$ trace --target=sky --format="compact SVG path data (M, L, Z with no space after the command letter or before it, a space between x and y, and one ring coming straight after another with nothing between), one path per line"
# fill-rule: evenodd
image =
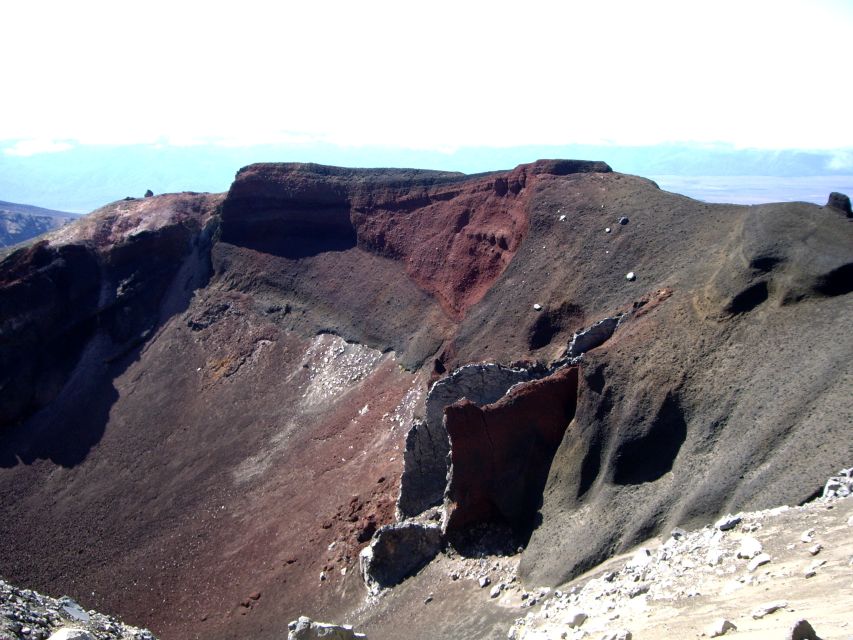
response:
M178 0L137 2L79 0L2 2L0 148L8 158L60 152L78 145L146 144L172 146L207 144L230 146L321 143L349 147L368 145L450 152L461 147L580 144L641 145L682 142L766 149L853 149L850 35L853 31L853 1L647 1L408 2L362 1L210 3Z

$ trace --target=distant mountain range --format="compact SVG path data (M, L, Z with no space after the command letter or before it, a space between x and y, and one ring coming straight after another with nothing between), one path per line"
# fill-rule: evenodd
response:
M37 207L29 205L0 201L0 248L5 248L25 241L62 226L78 218L76 214Z
M471 174L504 169L539 158L574 158L606 161L616 171L644 176L656 180L662 188L702 199L744 203L801 200L824 204L828 191L853 191L853 148L821 151L740 149L725 145L669 144L631 147L606 145L538 145L498 148L462 148L447 151L402 149L386 147L344 147L319 143L240 146L100 145L76 146L64 151L26 156L14 155L0 143L0 191L6 198L74 212L85 213L127 196L141 197L148 188L157 193L186 191L225 192L239 168L257 162L308 162L351 167L404 167L451 170ZM757 176L757 182L744 179Z

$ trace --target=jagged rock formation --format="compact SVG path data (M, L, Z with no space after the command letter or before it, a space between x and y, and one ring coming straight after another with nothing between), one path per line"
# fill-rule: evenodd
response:
M112 362L145 341L161 320L161 304L166 303L165 313L173 313L209 275L208 257L211 231L204 228L220 198L213 196L171 196L155 210L126 203L109 206L72 229L58 231L69 241L41 242L13 254L5 262L0 279L3 292L0 302L3 341L0 345L0 384L4 391L0 396L0 428L17 422L50 403L65 388L73 369L86 360L93 378L99 365L94 361ZM85 385L93 383L91 377L73 392L86 395ZM169 292L172 300L163 300Z
M26 241L75 221L80 217L70 213L45 209L28 205L24 205L0 201L0 250Z
M75 601L67 597L56 599L31 590L18 588L0 579L0 638L23 638L33 640L156 640L150 631L127 625L115 618L90 610L85 610Z
M447 533L458 532L472 525L496 520L509 526L524 537L534 528L534 517L540 505L542 493L552 459L575 412L578 372L576 367L567 367L545 378L515 385L497 402L480 407L466 398L446 407L446 426L451 445L451 476L446 490Z
M513 384L542 377L563 361L572 338L605 318L623 317L614 333L585 347L578 370L576 408L550 463L542 494L521 501L538 524L521 556L521 580L554 585L661 530L703 525L725 512L803 502L822 489L823 480L853 457L847 431L851 410L853 229L833 208L796 203L747 207L706 204L661 191L651 181L612 172L602 163L542 161L508 171L474 176L409 170L355 170L309 165L255 165L241 171L227 195L165 195L116 203L48 236L45 242L12 254L0 264L0 534L7 578L79 597L95 592L93 605L151 627L164 638L268 636L313 605L312 615L342 620L365 596L357 561L372 533L395 521L395 511L410 515L442 498L448 466L443 440L446 406L467 397L467 411L497 422L525 397L506 393ZM428 386L462 366L520 369L491 390L486 376L477 385L432 399ZM505 498L472 483L493 507ZM476 623L462 616L454 634Z
M624 315L619 315L612 317L604 318L590 327L576 333L569 344L566 353L566 357L571 358L575 358L580 356L587 351L599 346L608 340L616 330Z
M405 458L398 509L403 517L414 516L441 502L444 496L449 468L450 445L447 430L444 424L444 411L450 405L464 398L469 402L482 405L497 402L513 385L529 380L537 375L535 371L522 367L509 367L492 363L483 363L463 366L433 384L426 399L424 419L414 420L406 438Z

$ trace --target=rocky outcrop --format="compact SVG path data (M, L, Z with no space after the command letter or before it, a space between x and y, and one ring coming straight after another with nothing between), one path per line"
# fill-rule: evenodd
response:
M161 303L181 270L184 303L194 288L202 285L209 274L209 251L211 230L202 229L216 203L206 196L169 196L159 205L169 212L158 220L139 211L136 202L112 205L30 247L16 251L0 264L0 430L25 418L55 398L97 333L105 339L93 357L103 363L113 362L144 342L161 320ZM144 201L149 207L157 198ZM77 241L82 234L88 239L84 242ZM176 298L170 304L181 304Z
M446 425L451 447L451 469L445 502L447 515L446 530L450 534L479 523L497 521L508 525L524 538L532 530L553 456L575 412L578 375L577 367L566 367L543 379L516 384L497 402L480 407L465 398L446 408Z
M839 471L838 475L833 476L829 479L824 487L822 495L823 498L844 497L850 496L853 492L853 468L846 468Z
M414 516L442 501L447 483L450 445L444 421L445 408L463 398L476 405L490 404L501 398L509 388L516 384L536 377L537 373L525 368L514 368L492 363L465 365L433 384L426 399L424 419L414 419L407 435L398 511L404 517Z
M590 327L575 333L566 351L565 357L570 358L575 358L592 349L599 346L610 339L624 317L624 313L619 315L602 319Z
M831 192L829 195L826 207L834 208L846 214L847 218L853 218L853 209L851 209L851 199L845 194L837 192Z
M18 588L0 579L0 638L22 638L32 640L156 640L150 631L127 625L114 617L83 609L78 603L67 597L56 599L28 589Z
M297 620L291 621L288 626L288 640L355 640L367 638L366 634L356 633L350 625L339 625L312 621L309 617L302 616Z
M384 526L377 531L370 544L361 551L359 558L363 581L371 594L379 593L382 589L396 585L415 573L432 560L440 551L442 544L442 533L439 525L408 521Z

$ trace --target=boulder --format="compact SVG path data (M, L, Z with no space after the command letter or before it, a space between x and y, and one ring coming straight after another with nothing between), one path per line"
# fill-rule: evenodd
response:
M315 622L306 616L301 616L297 621L291 621L288 625L288 640L346 640L367 639L366 634L356 633L350 625L338 625L320 622Z
M846 214L847 218L853 218L853 209L851 209L851 200L847 195L839 192L831 192L829 195L826 207L834 208Z
M442 537L440 525L423 524L415 522L403 522L384 526L378 530L370 545L364 548L360 554L360 565L363 579L370 593L375 594L386 588L398 584L408 577L414 574L433 559L441 549Z
M801 619L792 626L789 637L788 635L789 640L820 640L811 624L806 619Z
M729 514L721 518L715 523L715 527L721 531L727 531L732 529L740 523L742 518L738 515L733 515Z
M721 618L709 625L705 630L705 635L712 638L724 635L732 630L737 630L737 626L730 621Z
M741 544L737 552L737 558L752 559L762 553L762 544L756 539L752 537L746 537L741 540Z
M776 601L761 606L752 611L751 616L755 619L760 619L777 611L784 608L788 605L787 601Z
M753 572L759 567L771 562L771 558L768 554L764 553L760 553L760 554L751 559L747 566L748 572Z

